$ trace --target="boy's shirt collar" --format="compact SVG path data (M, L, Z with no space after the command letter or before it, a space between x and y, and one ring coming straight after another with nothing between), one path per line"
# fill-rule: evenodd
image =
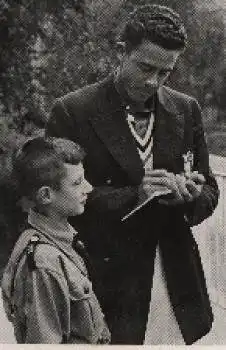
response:
M30 210L28 216L28 223L34 228L41 232L45 235L49 235L55 242L59 244L63 244L65 246L71 247L73 242L74 237L78 234L76 230L68 223L68 225L66 229L58 229L54 228L55 225L54 220L44 215L39 213L34 210Z

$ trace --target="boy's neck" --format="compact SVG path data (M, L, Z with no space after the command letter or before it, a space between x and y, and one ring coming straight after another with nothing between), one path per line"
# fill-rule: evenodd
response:
M55 212L51 211L44 211L39 209L35 209L36 212L43 215L48 219L49 223L54 230L66 230L69 228L68 217L65 217Z

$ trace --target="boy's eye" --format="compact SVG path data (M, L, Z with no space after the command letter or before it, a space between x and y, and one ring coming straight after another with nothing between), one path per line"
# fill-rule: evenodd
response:
M83 180L83 178L81 177L72 184L76 186L81 184Z

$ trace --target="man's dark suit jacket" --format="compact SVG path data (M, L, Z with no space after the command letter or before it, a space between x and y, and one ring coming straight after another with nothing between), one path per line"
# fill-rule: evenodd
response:
M156 245L159 244L170 298L176 317L186 344L191 344L204 335L210 330L213 318L198 249L189 227L200 223L212 214L218 200L218 187L209 167L208 154L202 125L200 109L195 99L164 86L160 88L157 94L157 102L154 132L153 159L153 167L180 174L184 169L183 154L191 151L194 155L194 169L205 175L206 181L201 194L194 202L174 207L169 207L153 202L122 223L121 219L138 201L138 188L144 175L144 169L126 120L125 105L115 88L112 75L101 82L85 87L60 98L55 103L47 128L47 135L68 138L80 144L87 151L84 163L87 178L95 188L88 202L85 214L77 218L74 224L79 228L94 263L97 273L94 283L112 333L113 343L126 343L139 344L143 341L148 314Z

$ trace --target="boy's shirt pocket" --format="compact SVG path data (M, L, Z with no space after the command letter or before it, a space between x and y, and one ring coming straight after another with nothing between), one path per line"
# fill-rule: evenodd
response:
M76 334L87 339L92 343L97 342L106 326L101 308L99 302L94 294L91 281L88 278L88 276L84 276L81 272L68 258L64 257L63 261L64 267L64 273L68 274L66 275L69 290L70 304L71 330L71 335Z

